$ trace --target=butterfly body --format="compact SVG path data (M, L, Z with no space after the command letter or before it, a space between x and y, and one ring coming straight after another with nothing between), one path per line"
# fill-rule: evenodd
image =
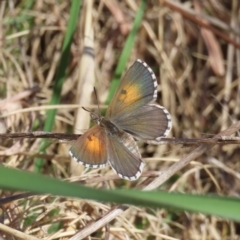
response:
M157 82L154 74L147 64L137 59L124 76L116 93L107 110L106 117L98 116L91 114L92 118L97 124L77 139L77 140L71 148L69 152L73 159L86 166L94 168L101 167L105 167L109 162L114 171L122 178L129 180L135 180L141 175L144 165L142 158L134 138L145 141L149 143L158 143L162 137L166 137L171 128L171 116L165 108L157 104L154 104L157 96Z
M109 120L105 118L102 118L102 122L101 120L100 126L104 127L107 135L119 135L121 133L120 129Z

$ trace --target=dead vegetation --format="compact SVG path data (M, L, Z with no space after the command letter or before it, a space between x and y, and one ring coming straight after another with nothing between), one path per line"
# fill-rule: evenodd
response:
M147 2L146 12L132 49L128 67L139 57L149 64L156 74L159 84L158 102L167 108L172 115L173 127L170 137L183 138L205 138L214 136L234 123L238 121L240 112L240 17L239 1L211 0L202 1L194 0L187 1L153 0ZM240 224L211 216L190 213L132 207L125 211L121 207L114 209L114 205L48 196L34 196L10 202L1 206L0 234L3 239L69 239L81 230L91 239L131 239L237 239L240 234ZM1 98L0 107L1 112L0 127L1 133L16 132L42 131L49 102L51 98L54 79L60 56L62 44L69 16L70 1L41 0L31 1L0 1L0 94ZM126 39L139 6L139 1L119 1L103 0L101 1L83 1L78 24L71 48L71 59L61 95L61 104L57 108L57 114L53 131L61 133L83 131L89 127L89 114L79 109L75 104L92 108L96 107L92 94L93 86L97 88L100 104L104 105L107 97L109 86ZM213 148L209 149L180 171L176 172L160 188L168 191L173 190L187 193L216 194L239 197L240 187L239 175L240 169L240 150L238 145L217 145ZM68 151L70 144L54 141L43 156L44 160L43 174L72 181L81 181L86 185L98 188L114 188L119 187L132 188L145 186L153 179L143 178L141 183L120 181L110 168L96 169L89 171L71 161ZM139 143L142 155L147 161L143 176L154 176L191 152L195 147L176 145L150 145ZM41 139L1 140L1 164L29 171L34 171L34 158L38 152ZM105 227L88 230L84 227L106 215L112 209L117 212L115 220L110 222L104 217ZM83 46L93 47L95 58L83 53ZM7 191L1 191L1 198L17 194Z

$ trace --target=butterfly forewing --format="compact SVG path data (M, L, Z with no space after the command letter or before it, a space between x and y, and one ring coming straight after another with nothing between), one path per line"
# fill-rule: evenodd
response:
M77 139L77 140L70 149L69 152L73 159L81 164L85 165L87 167L96 168L101 167L105 167L107 163L107 157L106 134L104 128L103 128L98 125L96 125L90 129L85 133Z
M141 60L137 60L129 69L124 76L121 81L117 91L114 96L107 110L106 117L110 118L113 122L120 117L124 116L128 116L132 114L136 109L140 109L143 106L151 102L156 100L157 94L157 83L156 78L152 70L148 67L146 63L142 62Z
M122 132L117 135L111 135L107 138L108 152L108 159L114 171L122 178L132 181L137 179L141 175L143 167L145 165L142 159L137 146L136 143L131 135L122 131Z

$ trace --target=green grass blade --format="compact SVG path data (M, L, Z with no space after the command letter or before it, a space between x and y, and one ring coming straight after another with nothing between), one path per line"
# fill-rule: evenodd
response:
M81 2L80 0L73 0L72 3L70 11L70 17L68 22L67 29L63 43L61 56L59 66L57 70L53 89L53 94L50 103L50 105L59 104L60 102L63 83L66 77L66 72L69 62L70 53L70 49L74 33L77 26L78 21ZM50 130L51 132L54 125L56 113L57 111L56 109L52 109L47 111L47 116L43 130L49 132ZM43 164L43 160L41 159L36 159L35 164L35 171L39 173L42 169ZM44 152L48 145L48 143L46 140L42 140L40 147L40 152Z
M90 199L105 202L109 202L122 203L154 208L162 208L191 211L192 212L199 212L218 216L238 221L240 221L240 199L231 197L209 196L195 195L176 193L171 193L160 191L146 191L119 189L121 190L105 190L92 188L73 183L66 182L34 173L17 170L0 166L0 186L2 189L17 190L25 190L43 194L50 194L68 197L72 197L86 199Z
M122 52L120 56L116 70L114 74L114 77L111 83L108 96L106 103L107 104L109 104L119 84L120 76L121 78L122 73L126 67L126 65L128 61L134 43L134 39L135 39L139 28L142 21L143 16L145 11L146 5L146 0L142 0L138 11L135 18L132 29L128 36Z

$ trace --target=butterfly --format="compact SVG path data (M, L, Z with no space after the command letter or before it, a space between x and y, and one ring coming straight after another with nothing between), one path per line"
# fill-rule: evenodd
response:
M145 164L142 158L137 145L135 139L151 143L158 143L162 138L167 136L171 130L172 124L171 117L168 111L162 106L155 103L157 96L157 83L156 76L148 65L138 58L132 65L121 80L120 84L114 96L107 109L106 116L103 117L91 112L91 117L97 124L91 128L78 138L72 146L69 151L70 156L79 163L91 168L101 168L109 164L119 177L131 181L138 179L142 172Z

